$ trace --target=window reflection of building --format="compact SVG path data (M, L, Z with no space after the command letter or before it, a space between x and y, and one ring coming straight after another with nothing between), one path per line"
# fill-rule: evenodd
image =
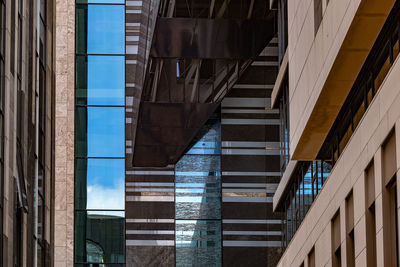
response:
M125 104L125 1L114 1L78 0L76 6L76 63L75 130L75 264L82 264L89 263L93 266L107 266L111 264L118 266L125 263L124 182L125 162L124 158Z
M175 170L176 218L176 266L221 266L222 249L221 240L221 161L220 157L221 153L221 134L220 115L219 111L214 114L200 131L194 143L177 164Z

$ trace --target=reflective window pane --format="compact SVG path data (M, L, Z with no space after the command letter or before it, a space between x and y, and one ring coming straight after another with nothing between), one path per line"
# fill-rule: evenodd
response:
M100 210L111 209L117 210L120 209L124 209L124 159L77 159L75 164L76 170L75 187L76 209L96 209Z
M203 220L176 220L176 266L221 266L221 221Z
M76 3L84 3L82 4L89 3L103 3L120 4L124 4L125 2L125 0L77 0Z
M124 54L125 49L124 30L125 17L124 16L124 5L77 5L76 12L76 38L77 44L76 51L77 53L100 54Z
M76 59L77 64L76 69L76 98L77 104L86 105L124 105L125 69L125 62L123 56L78 56Z
M88 212L84 211L76 211L75 216L75 262L122 263L124 262L124 253L125 249L124 244L124 237L125 233L124 224L124 212L114 211L110 211L106 212L102 211L92 211Z
M90 107L86 108L82 107L77 107L75 122L76 120L76 155L83 157L87 156L90 157L124 157L124 108L120 107Z

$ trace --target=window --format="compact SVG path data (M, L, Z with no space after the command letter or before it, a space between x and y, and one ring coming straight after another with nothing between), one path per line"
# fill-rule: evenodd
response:
M315 161L311 162L299 162L293 173L293 181L290 186L290 190L285 201L284 211L286 224L284 228L284 235L283 246L288 244L301 224L313 202L316 198L329 174L330 174L331 168L329 163L321 161Z
M354 203L353 194L351 191L350 193L346 199L346 252L347 260L346 258L347 266L350 267L354 267L355 265L355 256L354 235Z
M308 267L316 267L315 252L315 247L313 247L309 253L308 256Z
M76 81L76 103L79 105L116 105L123 106L125 97L124 92L125 60L123 56L77 56L76 59L77 62L76 67L77 74Z
M74 233L75 237L74 252L75 266L102 265L124 266L125 258L125 84L125 0L76 0L76 29L75 68L76 72L75 91L75 218Z
M281 173L283 174L290 159L290 136L289 127L290 123L289 118L289 97L288 78L286 74L282 86L282 95L280 101L279 113L280 115L280 147L281 151L280 153L281 157L280 161L281 167Z
M340 211L337 211L331 222L332 228L331 232L332 236L331 235L332 247L332 266L335 267L340 267L341 265L341 239L340 218Z
M323 16L323 11L322 0L314 0L314 22L315 36L317 33L322 20Z
M384 260L385 266L398 266L398 231L397 192L396 173L397 169L396 154L396 134L393 130L386 139L382 147L382 181L384 188L382 193L383 207L383 220L384 242Z
M76 54L124 54L125 49L124 26L124 5L76 5L77 27L76 38Z
M389 234L384 242L385 246L384 251L385 249L385 263L389 263L391 267L392 266L399 266L398 243L399 239L398 226L398 219L397 196L397 190L396 175L392 182L386 187L388 198L389 205L384 207L384 209L388 209L388 215L384 221L384 227L389 228L385 231Z
M211 117L200 131L195 140L197 140L175 166L175 202L176 234L175 238L176 244L176 266L222 266L222 240L221 203L221 132L220 112L216 111ZM232 189L228 192L223 192L222 196L227 198L241 196L253 193L245 193L238 190Z
M399 54L399 32L400 4L396 2L382 30L368 56L344 104L341 109L333 126L320 152L318 157L326 160L330 158L335 163L343 152L352 135L361 121L368 107L372 102L374 98L386 77L389 71Z
M373 160L368 166L365 172L365 185L366 217L366 234L367 232L366 240L367 262L367 267L372 267L376 266L377 262L376 253L376 228L375 205L375 182L374 165Z

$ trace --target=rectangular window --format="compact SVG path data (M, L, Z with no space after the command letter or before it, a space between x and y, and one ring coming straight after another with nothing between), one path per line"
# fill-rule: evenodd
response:
M199 132L199 135L193 139L198 140L186 153L178 162L175 167L175 202L176 234L175 238L176 244L176 266L221 266L222 260L221 213L221 132L220 113L216 111ZM232 188L222 193L222 197L226 199L232 199L254 195L256 192L247 192Z
M382 172L384 185L386 185L391 181L397 170L396 153L396 141L395 134L393 131L386 140L382 148Z
M125 218L124 211L76 211L75 214L75 257L76 263L80 263L83 264L87 262L96 263L103 263L96 266L108 265L106 263L124 263L125 253Z
M313 247L309 253L308 256L308 267L316 267L315 252L315 247Z
M386 238L384 241L385 247L384 246L385 256L385 265L388 264L387 266L399 266L398 243L398 220L397 197L397 190L396 175L391 182L390 182L386 188L387 202L385 201L388 205L384 205L384 209L388 210L384 214L384 227L386 228L385 232L387 233Z
M125 76L125 56L90 56L76 56L76 105L116 105L123 106L125 97L124 93L125 83L124 84Z
M323 11L322 0L314 0L314 22L315 36L317 33L322 20L323 16Z
M376 228L375 205L375 182L374 165L373 160L365 171L365 190L366 212L366 234L367 232L366 240L367 262L367 267L372 267L376 266L377 262L376 253Z
M388 46L382 51L382 55L380 57L380 62L377 62L376 77L374 83L375 92L377 92L380 88L381 85L386 77L388 72L391 67L390 57L390 53L388 47Z
M333 218L331 222L332 228L331 232L332 250L332 266L335 267L340 267L341 265L341 239L340 218L340 209Z
M382 192L383 204L383 220L384 242L384 260L385 266L398 266L398 240L397 195L396 173L397 169L396 154L396 134L393 130L385 141L382 147L382 182L385 187Z
M353 194L352 191L346 199L346 256L347 267L354 267L355 265L355 256L354 235L354 203Z
M76 36L76 54L124 54L125 49L124 26L125 21L124 18L124 5L76 5L76 23L77 27Z

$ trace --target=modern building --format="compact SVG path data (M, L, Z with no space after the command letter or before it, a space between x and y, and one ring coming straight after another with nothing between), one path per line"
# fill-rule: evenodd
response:
M281 119L282 177L273 199L273 210L281 212L283 225L282 246L283 254L277 266L399 266L399 231L397 175L400 165L400 132L399 47L400 2L395 0L362 0L358 1L344 0L333 1L321 0L287 1L270 1L286 19L278 21L286 33L279 36L288 36L287 43L280 42L280 51L286 51L272 95L272 107L280 108Z
M400 2L396 0L134 0L0 0L0 196L0 266L102 266L217 266L399 266L397 174L400 167L400 101L398 56L400 49Z
M74 147L61 137L56 144L56 163L58 159L57 148L64 157L55 168L61 172L66 170L66 180L56 176L56 193L64 198L66 205L55 210L56 223L55 264L85 266L275 266L281 253L282 227L281 214L273 213L272 199L280 180L279 109L270 109L270 101L280 62L277 33L277 12L271 9L267 0L247 1L179 0L175 1L69 0L57 4L56 17L68 16L68 20L61 19L56 31L67 35L65 42L56 47L57 62L63 66L57 74L56 80L68 96L60 101L66 101L67 110L56 109L56 120L60 117L67 120L55 134L74 136ZM75 29L70 28L71 14L75 14ZM75 118L74 128L68 128L71 116ZM57 243L57 233L64 239ZM70 194L71 184L74 188L74 194Z

